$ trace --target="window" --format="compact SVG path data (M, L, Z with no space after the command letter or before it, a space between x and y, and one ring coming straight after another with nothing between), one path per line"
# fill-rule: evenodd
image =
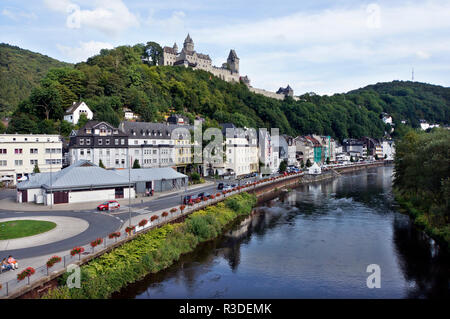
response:
M49 165L61 164L61 159L46 159L46 164Z
M110 139L106 139L105 143L106 145L110 145Z
M7 154L7 149L0 149L0 154Z
M38 154L38 149L34 148L31 148L30 150L30 154Z
M86 139L86 145L90 145L91 140L90 139Z
M23 150L21 149L15 149L15 154L22 154L23 152Z
M37 165L38 164L38 160L30 160L30 165Z
M7 166L7 161L5 160L0 160L0 166Z
M102 145L103 140L102 139L98 139L98 145Z
M125 139L121 139L121 145L124 145L125 143Z
M84 140L82 137L79 141L80 146L81 145L84 145Z
M119 145L119 139L115 139L115 145Z
M80 155L83 155L84 157L84 150L80 150Z
M21 160L15 160L15 166L22 166L23 165L23 161Z
M119 159L116 159L115 161L116 165L119 165Z

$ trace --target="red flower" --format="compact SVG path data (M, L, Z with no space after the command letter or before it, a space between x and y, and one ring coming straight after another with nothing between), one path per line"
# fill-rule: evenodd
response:
M35 273L35 272L34 268L30 267L27 268L17 275L17 278L19 281L25 279L23 278L29 277Z
M162 213L163 218L164 217L167 217L168 215L168 211L167 213L166 211Z
M120 237L120 232L116 232L109 234L109 236L108 236L110 239L118 237Z
M61 257L57 256L54 256L50 258L47 262L47 264L46 262L48 268L52 267L55 264L62 261Z
M141 227L145 226L148 222L148 220L144 219L140 221L138 225Z
M156 221L159 217L160 216L154 215L150 217L152 218L150 219L152 223L155 219Z
M177 210L177 208L173 208L169 211L172 213L175 213ZM180 208L181 210L181 207Z
M101 238L97 238L97 239L93 241L90 243L91 247L95 247L99 245L103 242L103 239Z
M185 209L185 205L181 205L180 208L181 212L182 211Z
M82 247L74 247L71 251L70 253L72 257L73 256L77 254L82 254L80 253L84 252L84 248Z
M128 233L131 233L135 228L135 226L129 226L124 230Z

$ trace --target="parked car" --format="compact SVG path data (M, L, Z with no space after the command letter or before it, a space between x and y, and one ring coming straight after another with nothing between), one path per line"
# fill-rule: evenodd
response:
M220 190L222 190L224 187L224 183L220 182L222 183L218 183L217 189Z
M192 195L186 195L183 199L183 204L186 205L194 202L197 197L198 196Z
M113 200L108 200L110 201L106 201L99 205L97 208L99 211L111 210L120 208L120 204L117 201Z
M209 197L211 194L204 192L200 193L199 193L197 197L198 198L200 198L201 200L205 200L204 199Z
M225 191L232 190L233 187L232 186L227 184L227 185L224 186L223 190Z

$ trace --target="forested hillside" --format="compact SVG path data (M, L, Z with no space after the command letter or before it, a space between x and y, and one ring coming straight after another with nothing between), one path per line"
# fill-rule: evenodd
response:
M161 121L164 114L175 112L187 115L191 120L197 115L207 118L207 126L216 126L222 122L233 122L236 126L259 127L279 127L281 132L294 135L314 133L330 135L339 139L365 136L382 137L388 129L379 117L383 111L391 113L397 122L403 119L416 126L420 118L444 124L449 124L449 89L415 82L402 82L382 83L347 93L330 96L307 94L300 96L299 102L290 98L280 101L251 93L243 83L227 83L204 71L168 66L157 66L141 62L150 45L139 44L132 47L123 46L110 50L105 50L74 67L58 68L50 70L40 83L17 107L7 132L36 132L69 134L71 126L61 121L65 108L81 97L92 109L97 120L104 120L116 125L123 119L122 107L128 107L141 116L143 121ZM160 52L159 44L150 42L153 54Z
M46 74L50 68L71 66L70 64L58 61L47 56L2 43L0 43L0 116L6 115L14 110L20 101L28 97L34 87L38 86L40 81Z

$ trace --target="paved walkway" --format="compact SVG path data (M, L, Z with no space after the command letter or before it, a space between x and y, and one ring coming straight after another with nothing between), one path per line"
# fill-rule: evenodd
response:
M33 203L17 203L15 198L8 197L0 200L0 209L11 211L49 211L53 210L64 211L76 211L95 210L102 201L95 201L82 203L62 204L53 205L53 207L41 205ZM131 198L131 206L139 205L147 202L178 193L184 193L184 188L174 190L156 193L156 195L148 197L143 196L135 198ZM202 187L214 185L214 181L210 181L200 184L188 186L188 191ZM121 206L128 205L130 200L127 198L117 200Z
M34 247L63 240L77 235L85 231L89 226L88 222L79 218L56 216L41 216L37 217L24 217L0 219L0 222L4 222L12 220L33 220L50 221L56 223L57 226L51 230L41 234L21 238L6 240L0 240L0 251L6 253L11 250Z

